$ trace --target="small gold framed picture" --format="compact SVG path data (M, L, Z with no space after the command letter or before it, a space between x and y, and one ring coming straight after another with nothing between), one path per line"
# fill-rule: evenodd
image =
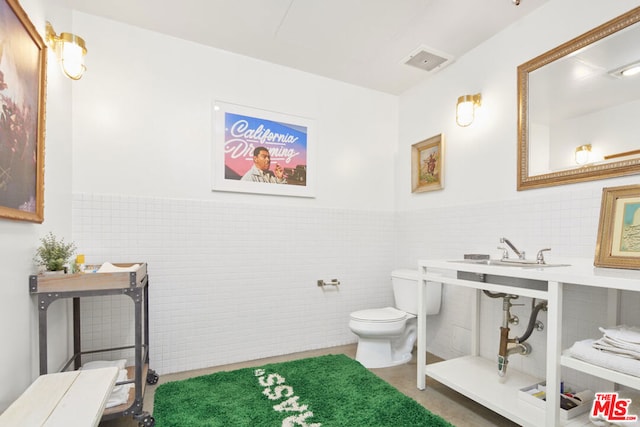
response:
M443 189L444 143L442 133L412 145L412 193L430 191Z

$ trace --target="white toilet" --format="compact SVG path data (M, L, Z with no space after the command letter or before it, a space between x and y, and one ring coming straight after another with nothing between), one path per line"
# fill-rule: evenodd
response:
M395 307L390 307L362 310L351 313L349 326L352 332L359 337L357 348L356 359L367 368L378 368L394 366L409 362L412 357L411 353L416 340L417 328L416 316L418 309L417 297L418 283L418 270L393 270L391 279L395 301ZM436 314L440 311L442 283L428 282L426 288L427 315Z

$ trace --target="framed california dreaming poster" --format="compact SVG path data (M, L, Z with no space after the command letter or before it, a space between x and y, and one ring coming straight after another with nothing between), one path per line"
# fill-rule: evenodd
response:
M214 122L213 150L213 190L289 196L314 197L314 154L313 150L315 134L314 121L307 118L223 102L216 101L213 108Z
M0 0L0 173L0 217L41 223L44 219L44 117L46 70L46 46L25 12L16 0Z
M412 193L430 191L443 189L443 171L444 155L443 136L440 134L412 145L412 158L411 162L412 168Z
M594 265L600 267L640 269L640 185L629 185L618 187L603 188L600 217Z

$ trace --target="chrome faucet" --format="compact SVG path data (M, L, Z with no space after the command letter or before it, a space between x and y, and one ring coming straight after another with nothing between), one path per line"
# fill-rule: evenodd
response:
M551 251L551 248L544 248L546 249L541 249L537 254L537 263L540 264L546 264L543 253L546 251Z
M520 251L506 238L502 237L501 239L500 237L500 243L504 243L509 246L518 257L519 259L524 260L525 258L525 253L524 251Z

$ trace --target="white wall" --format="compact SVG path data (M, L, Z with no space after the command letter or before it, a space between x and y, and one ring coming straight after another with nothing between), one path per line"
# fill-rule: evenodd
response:
M353 342L356 338L348 329L349 313L356 309L391 304L390 272L393 266L393 158L397 140L397 97L349 85L81 13L74 13L74 31L88 40L87 73L73 89L73 210L74 238L89 262L149 262L152 369L165 373ZM212 101L217 100L311 118L316 123L316 199L211 192ZM131 337L131 329L122 325L125 308L116 300L103 303L97 299L86 303L83 342L101 346ZM340 291L317 288L317 279L340 279Z
M498 255L499 237L506 237L533 258L539 249L552 247L547 259L594 256L602 188L639 182L637 176L518 192L516 188L517 86L516 69L518 65L640 4L638 0L617 2L585 2L578 0L556 0L547 3L528 16L487 41L421 85L406 92L400 98L400 136L396 167L398 177L394 190L396 213L395 266L413 266L418 259L437 258L459 259L466 253L485 253ZM430 323L436 326L428 348L442 357L451 358L468 351L470 293L453 287L446 287L441 314ZM444 191L412 194L410 190L410 146L439 132L444 134L446 144ZM568 318L563 343L569 346L577 336L598 336L597 323L606 320L597 316L604 295L586 295L578 289L572 289L566 300ZM483 298L483 331L481 353L492 360L497 352L501 311L500 301ZM475 122L466 129L455 125L455 101L459 95L482 92L482 107ZM533 336L534 354L526 358L513 355L511 365L538 376L544 375L544 332ZM524 331L529 310L528 306L513 310L520 316L521 324L513 330L515 335ZM625 295L625 301L637 301L637 295ZM627 318L627 322L638 323L639 319Z
M61 237L71 238L71 143L70 101L71 97L71 82L62 76L52 55L48 65L46 129L44 220L42 224L18 221L0 220L0 280L2 286L2 297L0 303L0 340L4 349L0 352L0 411L4 410L33 380L39 374L38 349L37 312L35 301L28 293L28 276L34 272L33 259L40 238L50 231ZM50 333L59 339L51 344L48 361L54 370L66 359L68 345L66 307L64 303L52 305L50 312ZM58 9L42 0L24 0L20 2L40 34L44 34L45 21L50 20L62 26L70 26L70 14Z
M582 2L575 0L555 0L538 8L531 14L481 45L425 82L403 94L400 99L400 142L396 164L398 180L394 192L397 210L401 211L431 206L453 205L491 200L500 200L529 197L536 191L516 192L517 82L516 69L518 65L557 46L638 5L638 0L626 0L610 4L605 2ZM412 194L408 191L410 180L410 145L441 132L446 137L445 190L433 193ZM482 92L482 105L475 123L465 129L455 125L455 102L459 95ZM547 189L537 191L552 192L559 190ZM597 182L591 185L602 187L602 182ZM566 186L562 191L571 191Z
M397 97L360 88L309 74L88 15L75 12L73 29L90 41L90 53L87 57L87 72L74 91L74 133L73 192L78 193L119 194L155 197L254 202L280 206L294 206L351 208L391 212L393 208L392 156L397 139ZM313 200L290 198L261 197L211 192L212 104L214 99L314 119L317 127L317 197Z

